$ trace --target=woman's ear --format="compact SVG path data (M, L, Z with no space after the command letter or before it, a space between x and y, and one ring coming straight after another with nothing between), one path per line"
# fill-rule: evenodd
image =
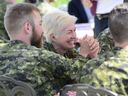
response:
M53 41L57 40L56 39L56 37L54 33L50 34L50 39Z

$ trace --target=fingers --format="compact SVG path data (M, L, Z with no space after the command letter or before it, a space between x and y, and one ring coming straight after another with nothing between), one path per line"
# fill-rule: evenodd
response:
M96 49L94 48L99 47L99 42L95 39L93 39L89 44L91 50Z
M99 46L96 46L95 48L90 51L90 53L99 53Z
M89 54L87 55L92 58L97 57L100 50L100 47L98 42L96 42L94 47L91 48L93 49L91 49Z
M100 49L99 44L99 42L94 38L86 35L86 36L82 38L80 43L81 47L79 48L81 49L80 52L84 55L85 53L87 57L88 56L94 57L98 55L96 54L98 54Z

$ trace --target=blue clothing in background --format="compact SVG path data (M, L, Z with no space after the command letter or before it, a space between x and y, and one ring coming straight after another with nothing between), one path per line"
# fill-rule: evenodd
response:
M68 5L68 13L77 17L78 19L76 23L88 23L89 21L87 15L87 13L86 13L83 5L82 4L80 0L71 0Z

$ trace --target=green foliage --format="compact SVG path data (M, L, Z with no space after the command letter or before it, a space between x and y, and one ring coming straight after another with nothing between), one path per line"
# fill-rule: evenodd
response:
M66 4L70 1L68 0L55 0L55 2L53 4L54 7L58 7L64 4ZM18 4L19 3L24 2L24 0L16 0Z
M25 0L15 0L18 2L16 3L20 3L24 1Z
M64 4L68 4L69 0L55 0L55 2L53 4L54 7L58 7Z

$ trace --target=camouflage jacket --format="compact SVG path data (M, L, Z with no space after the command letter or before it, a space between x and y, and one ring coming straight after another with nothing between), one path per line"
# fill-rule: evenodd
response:
M79 70L80 71L76 71L80 74L79 75L78 77L80 77L78 82L76 83L90 83L88 81L92 80L92 75L91 75L94 69L98 68L103 62L109 59L109 57L114 56L114 52L113 54L112 51L110 52L105 53L107 54L101 54L96 58L91 58L93 59L87 58L85 59L87 60L86 64L85 64L82 66L81 67ZM77 49L73 49L68 51L64 54L65 59L66 58L71 58L73 60L81 58L85 58L80 55L79 54L76 50ZM55 49L52 44L45 42L44 44L44 48L47 50L52 51L56 53L57 53ZM75 79L76 77L78 76L74 74L73 75ZM75 70L74 71L75 73Z
M98 35L97 39L98 39L100 46L101 50L100 53L102 56L105 52L105 54L108 52L112 51L114 47L114 43L110 32L109 28L106 29Z
M92 77L93 75L92 84L96 86L103 87L107 88L121 95L118 96L128 96L128 50L124 49L119 49L121 50L117 50L113 53L115 53L115 56L111 57L109 60L104 62L99 68L94 71Z
M85 64L87 60L85 58L69 59L62 56L53 52L48 51L42 48L35 48L37 47L27 45L20 41L19 41L15 40L17 41L12 41L4 46L0 48L0 75L5 75L10 76L16 79L26 82L32 86L36 91L38 95L39 96L52 96L54 87L59 86L60 88L64 86L67 82L70 83L79 82L81 74L81 70ZM89 70L89 68L86 69Z
M72 59L74 58L81 57L83 56L80 55L79 54L75 48L67 51L66 52L65 54L64 52L64 57ZM57 53L57 52L51 43L45 42L43 47L47 50ZM59 53L58 52L58 54L59 54Z
M4 16L6 11L6 7L7 3L6 4L5 0L1 0L0 3L0 39L4 41L2 42L7 42L5 41L9 40L9 38L5 29L4 24Z

